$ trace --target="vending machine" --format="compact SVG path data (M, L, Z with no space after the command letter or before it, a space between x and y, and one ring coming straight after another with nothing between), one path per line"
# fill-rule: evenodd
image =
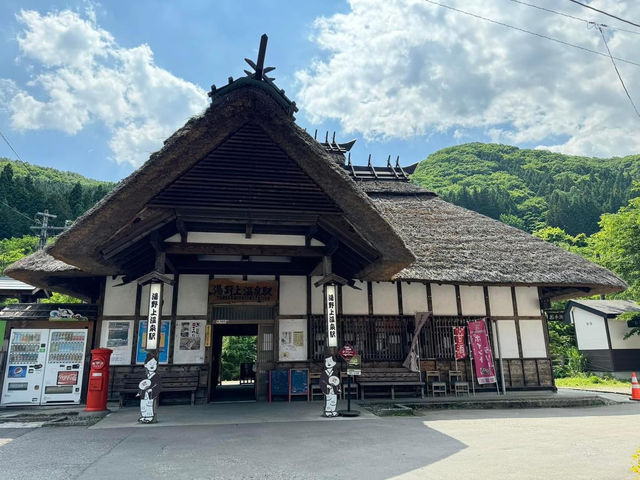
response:
M1 400L1 405L40 405L45 366L49 329L13 329L11 334Z
M42 390L41 404L78 404L80 401L84 364L85 351L87 338L87 329L74 330L66 329L51 329L49 333L48 351L44 373L44 380Z

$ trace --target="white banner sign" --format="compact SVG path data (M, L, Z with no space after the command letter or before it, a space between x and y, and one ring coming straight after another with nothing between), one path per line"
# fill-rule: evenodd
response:
M160 328L160 319L161 303L162 287L162 283L150 283L150 289L148 317L148 325L146 346L146 350L156 350L158 347L158 340Z
M337 347L338 343L337 332L337 296L336 292L337 290L335 285L325 285L326 305L327 324L328 344L329 347Z

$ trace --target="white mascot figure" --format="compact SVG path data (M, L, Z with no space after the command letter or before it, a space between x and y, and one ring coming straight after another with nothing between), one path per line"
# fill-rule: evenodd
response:
M335 417L339 415L336 410L337 406L338 395L340 391L340 381L339 372L336 366L337 363L333 357L334 356L327 356L324 361L324 369L321 375L320 382L321 389L325 395L325 408L324 415L327 417Z

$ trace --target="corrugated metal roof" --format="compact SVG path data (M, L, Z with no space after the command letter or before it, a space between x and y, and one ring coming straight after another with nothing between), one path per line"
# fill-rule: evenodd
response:
M37 288L33 286L7 276L0 276L0 291L5 290L18 290L31 291Z
M609 316L616 316L622 313L630 311L640 311L640 306L635 302L631 300L573 300L569 303L579 307L581 305L589 309L598 311Z

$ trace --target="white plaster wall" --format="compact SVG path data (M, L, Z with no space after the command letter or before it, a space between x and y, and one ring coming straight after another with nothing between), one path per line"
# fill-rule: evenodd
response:
M390 282L372 282L373 312L374 315L399 315L397 288L397 284Z
M609 348L605 329L604 318L595 314L574 307L571 311L571 315L573 319L576 333L578 348L582 350L600 350Z
M314 286L315 282L321 280L322 276L315 276L311 278L311 294L312 298L311 305L312 314L317 315L324 314L323 286L316 287Z
M526 316L541 317L541 312L537 287L515 287L516 297L518 312L519 317Z
M306 315L307 309L306 276L281 276L279 288L279 314L284 315L299 314Z
M177 315L206 315L208 306L208 297L209 275L191 275L185 274L179 276L178 291Z
M348 315L368 315L368 303L367 282L355 281L355 285L361 289L359 290L355 289L346 285L342 287L342 302L343 314Z
M402 285L402 294L403 314L408 315L412 315L418 312L427 312L428 310L427 293L426 286L422 283L415 282L409 283L404 282Z
M172 314L173 286L165 284L163 288L163 302L162 315L167 316ZM141 316L148 316L149 298L149 292L150 288L148 284L142 287L141 296L140 312ZM168 277L173 278L173 275L167 275Z
M519 358L519 354L516 329L515 324L515 320L497 320L493 329L494 335L494 355L498 358L498 352L495 342L498 336L496 333L496 325L499 332L499 337L500 351L503 359L508 358Z
M135 308L137 288L137 283L133 282L120 286L114 286L122 283L122 277L118 276L114 280L111 276L107 276L106 279L104 303L103 315L107 316L130 315L135 315Z
M447 285L431 284L431 290L433 313L435 315L458 315L455 291L455 287L452 285Z
M488 287L489 301L491 313L492 316L512 316L514 315L511 291L510 287L492 286Z
M483 286L476 286L460 285L460 292L462 312L463 315L486 315L486 309Z
M542 320L519 320L523 354L523 358L546 358L547 354Z
M222 244L245 245L273 245L296 246L305 246L305 235L288 235L266 234L253 234L250 238L246 238L245 233L203 232L187 232L187 243L201 243ZM167 242L181 242L180 234L176 234L164 240ZM320 240L311 239L310 246L325 246Z
M608 319L609 330L611 341L612 349L631 349L636 348L640 349L640 335L634 335L625 341L624 336L631 330L627 326L626 322L613 319ZM640 357L640 352L637 353Z

